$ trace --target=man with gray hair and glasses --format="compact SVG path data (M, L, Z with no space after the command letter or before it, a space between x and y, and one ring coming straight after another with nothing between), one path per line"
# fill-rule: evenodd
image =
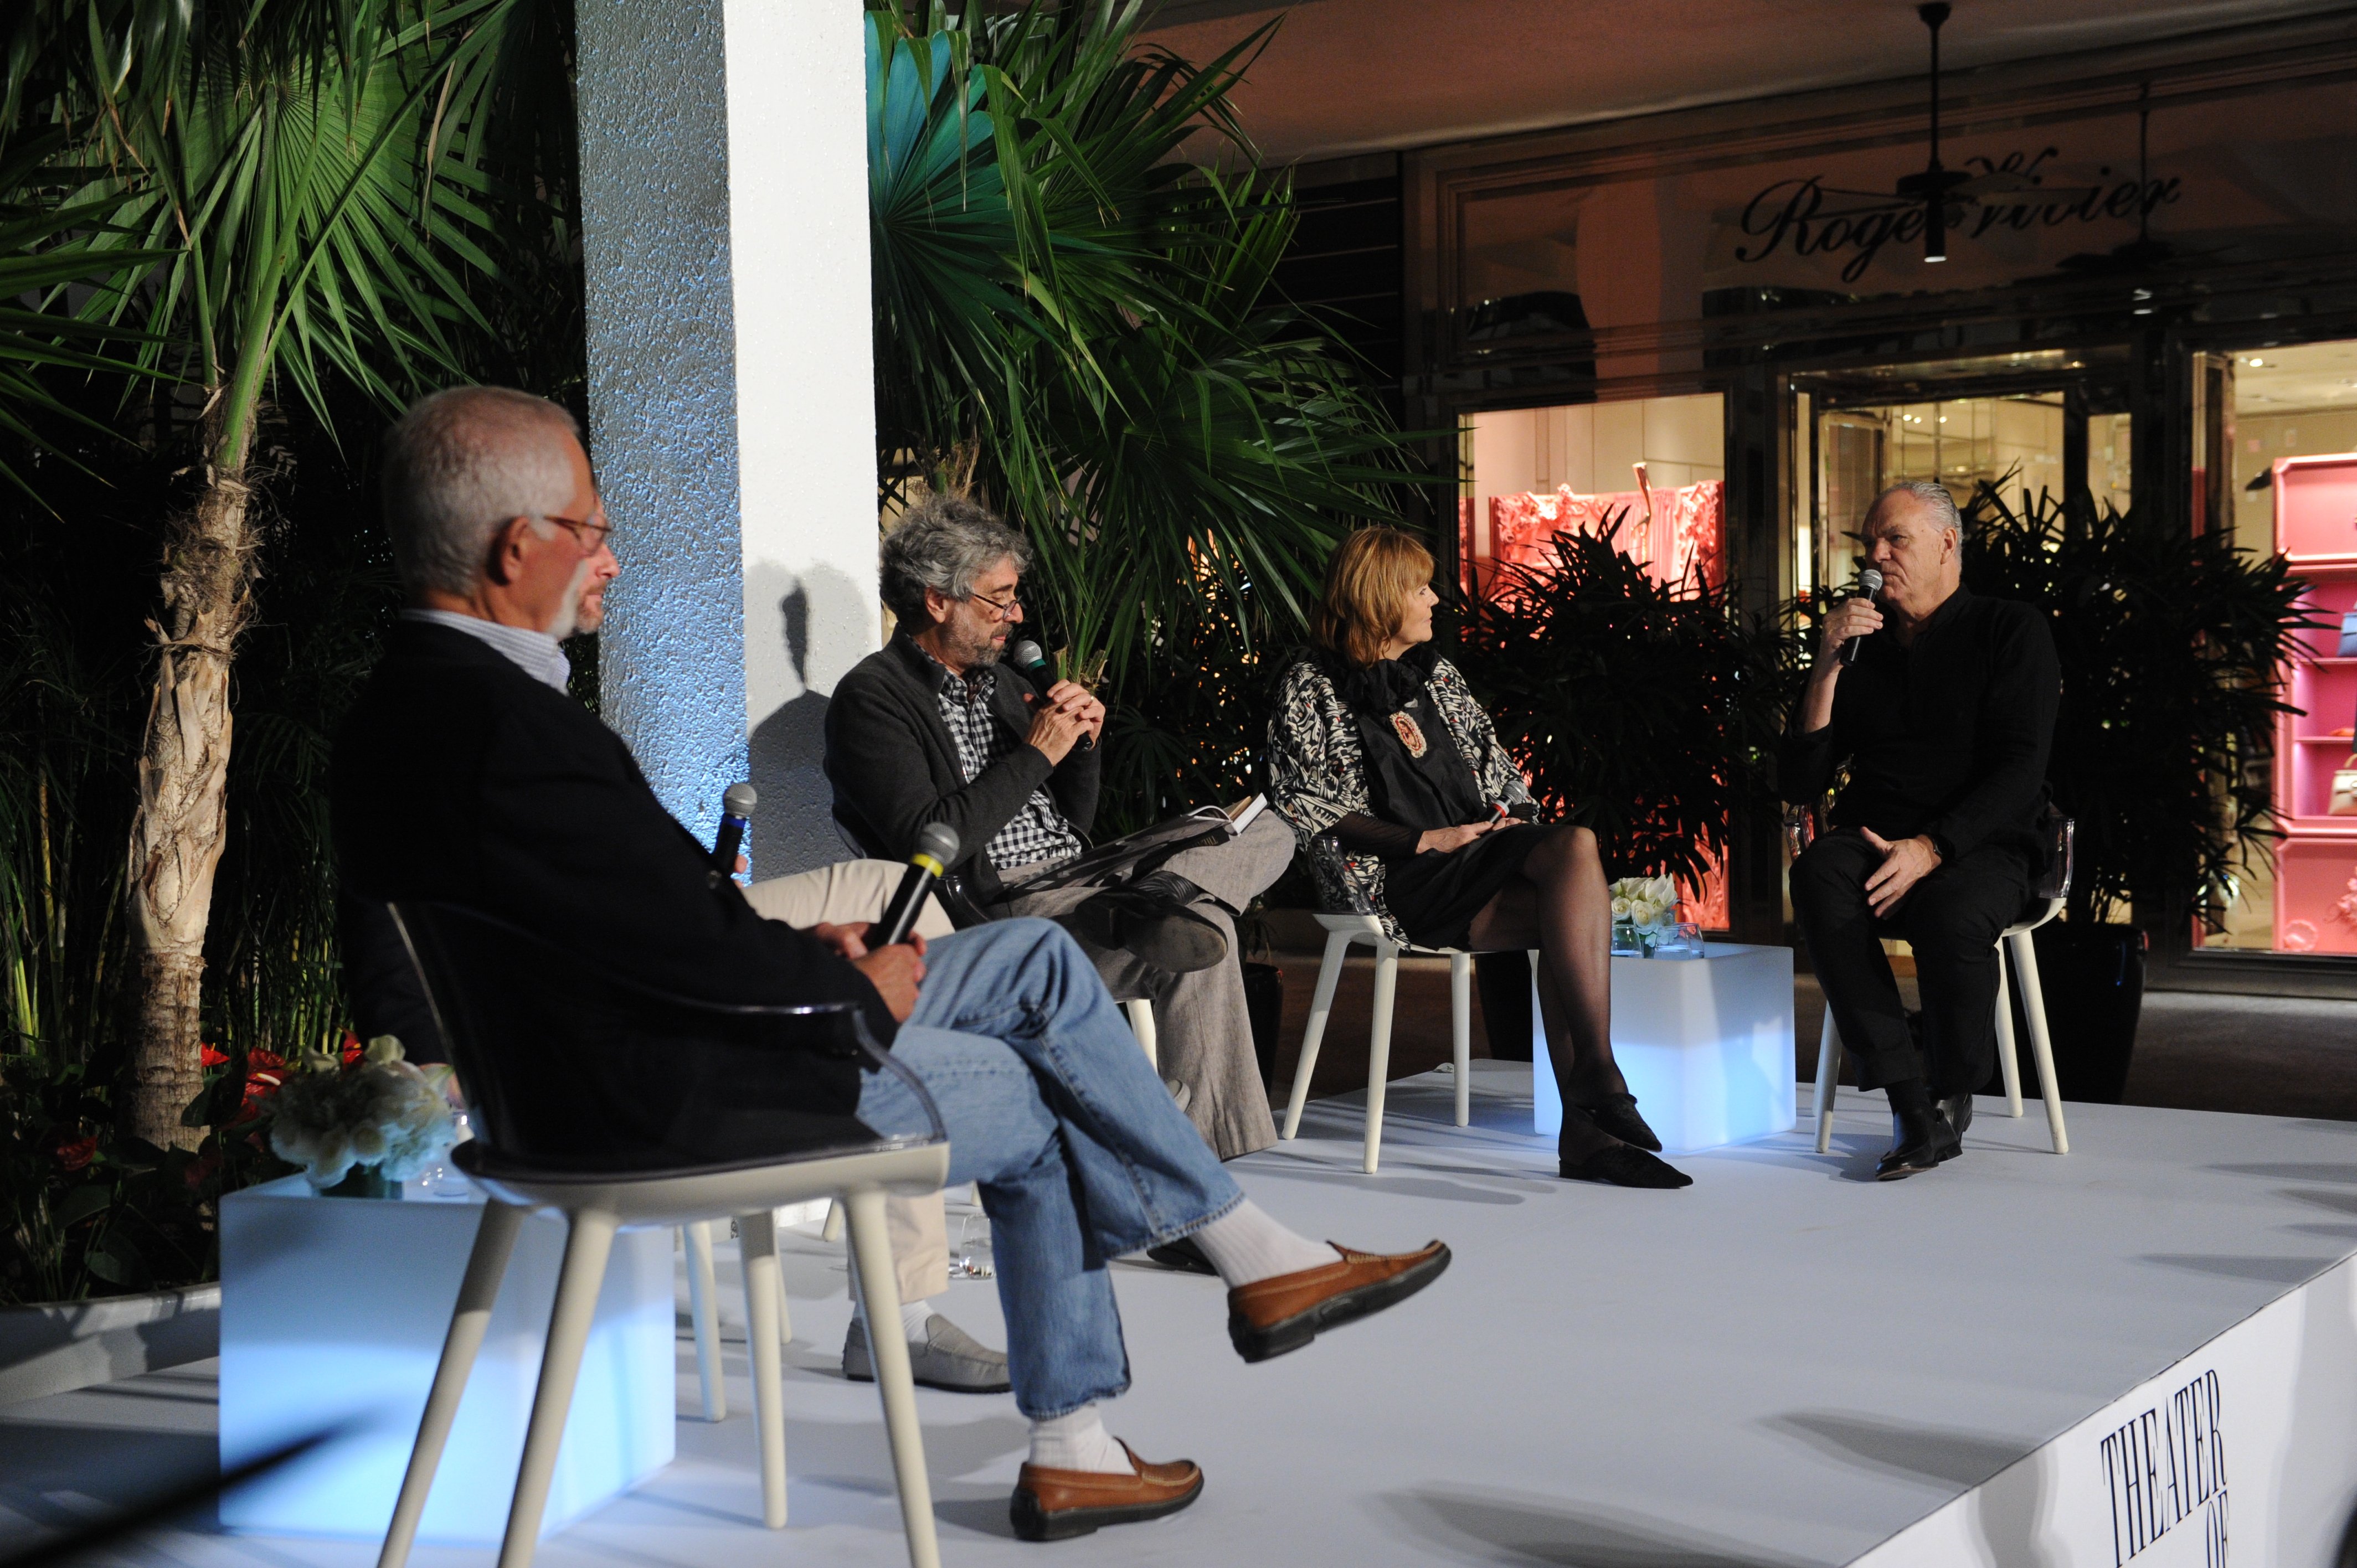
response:
M1233 837L1145 862L1147 870L1114 886L1022 888L1023 882L1083 854L1097 810L1104 705L1076 683L1060 680L1041 692L1001 660L1026 617L1019 579L1031 562L1029 542L984 506L969 499L935 495L914 509L885 537L880 553L880 592L899 621L895 637L839 682L826 713L827 771L835 787L835 815L869 855L903 861L928 823L942 822L957 833L965 857L952 868L952 916L963 924L1015 915L1053 918L1079 939L1116 997L1152 999L1162 1069L1205 1140L1225 1160L1273 1144L1276 1137L1253 1042L1232 920L1291 864L1291 831L1266 811ZM1200 1271L1201 1262L1181 1248L1160 1260Z
M396 564L411 605L336 739L332 790L335 844L345 893L363 907L409 900L459 904L520 929L640 988L720 1004L767 1006L849 1003L930 1093L950 1138L950 1182L976 1182L992 1221L1015 1402L1029 1421L1029 1449L1009 1504L1017 1534L1048 1540L1172 1513L1195 1500L1204 1478L1192 1462L1146 1463L1106 1431L1098 1406L1127 1390L1130 1371L1107 1264L1117 1256L1191 1237L1228 1286L1229 1335L1245 1361L1264 1360L1406 1298L1448 1267L1442 1244L1393 1256L1350 1251L1295 1234L1243 1196L1146 1065L1090 961L1057 925L1013 918L920 943L867 949L863 925L796 927L761 917L654 797L622 741L565 692L559 634L596 628L617 566L587 459L564 411L511 391L464 388L423 400L388 436L382 478ZM619 1117L597 1130L617 1168L780 1158L812 1145L797 1122L838 1128L845 1117L882 1134L931 1132L931 1118L905 1082L825 1050L780 1044L772 1054L777 1117L744 1115L729 1105L686 1104L655 1138ZM577 1104L629 1106L646 1091L608 1052L582 1050ZM385 965L363 962L353 976L361 1007L382 1017ZM404 1038L422 1046L439 1033L420 1021Z
M1960 1154L1975 1096L1993 1071L1999 934L2023 914L2045 854L2039 821L2046 803L2045 773L2061 686L2050 629L2033 606L1974 595L1962 585L1962 523L1951 494L1936 482L1895 484L1870 507L1861 533L1883 581L1878 596L1845 598L1826 617L1814 667L1781 745L1780 782L1787 801L1814 807L1847 768L1828 823L1792 866L1790 888L1797 922L1862 1088L1884 1087L1894 1114L1894 1142L1876 1171L1884 1181L1928 1171ZM1922 998L1922 1044L1918 1051L1881 938L1910 942Z

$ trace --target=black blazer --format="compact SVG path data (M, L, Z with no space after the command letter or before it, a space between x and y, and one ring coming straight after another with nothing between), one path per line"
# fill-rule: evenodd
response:
M705 848L662 808L623 742L576 701L533 680L483 641L444 627L404 621L337 736L330 783L334 839L346 902L347 965L362 1028L418 1029L404 955L383 945L392 927L372 907L375 900L437 900L470 906L555 942L590 965L667 992L724 1004L790 1004L857 1000L879 1044L889 1044L895 1026L879 995L854 966L812 937L756 915L733 881L712 875ZM779 1069L792 1081L780 1096L813 1115L845 1116L856 1108L861 1082L855 1060L796 1052Z
M1020 811L1032 793L1044 783L1066 821L1085 839L1098 805L1103 750L1073 748L1058 766L1035 748L1022 745L967 783L930 677L932 665L905 635L896 635L888 645L857 664L836 686L825 715L825 769L834 788L835 814L873 855L899 861L913 852L921 828L939 821L957 833L963 854L952 871L969 896L985 906L998 902L1004 889L997 872L981 852ZM996 664L989 706L996 721L1019 740L1030 728L1029 683L1016 671Z

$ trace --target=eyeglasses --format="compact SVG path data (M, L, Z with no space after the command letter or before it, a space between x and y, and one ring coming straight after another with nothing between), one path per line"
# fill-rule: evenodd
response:
M593 553L606 542L613 529L612 522L574 519L546 514L542 520L565 527L573 533L584 554Z
M1021 602L1017 596L1011 595L1004 600L995 600L975 593L971 593L966 596L974 603L984 607L993 620L1004 622L1017 618L1023 613Z

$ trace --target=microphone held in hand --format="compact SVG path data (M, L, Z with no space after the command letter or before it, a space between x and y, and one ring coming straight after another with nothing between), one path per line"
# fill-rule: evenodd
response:
M1035 641L1025 639L1009 644L1006 659L1033 684L1044 699L1055 682L1053 672L1040 646ZM1080 750L1093 749L1093 736L1083 733L1077 741Z
M870 951L906 941L927 894L958 855L961 843L956 834L943 824L934 823L924 828L901 881L882 917L865 940Z
M1883 585L1883 575L1877 569L1869 566L1861 569L1859 575L1859 596L1870 598L1880 591ZM1853 636L1843 642L1837 655L1840 663L1846 666L1855 663L1863 637Z
M741 781L730 786L724 793L723 814L711 857L712 867L721 877L733 877L751 816L758 803L758 791L749 781Z

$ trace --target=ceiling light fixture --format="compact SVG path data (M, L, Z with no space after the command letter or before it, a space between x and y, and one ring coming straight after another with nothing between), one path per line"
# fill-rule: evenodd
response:
M1933 263L1946 262L1946 198L1949 180L1939 156L1940 109L1940 80L1939 49L1940 29L1951 15L1951 5L1942 0L1918 5L1918 15L1930 31L1930 154L1928 165L1921 178L1924 203L1925 263Z

